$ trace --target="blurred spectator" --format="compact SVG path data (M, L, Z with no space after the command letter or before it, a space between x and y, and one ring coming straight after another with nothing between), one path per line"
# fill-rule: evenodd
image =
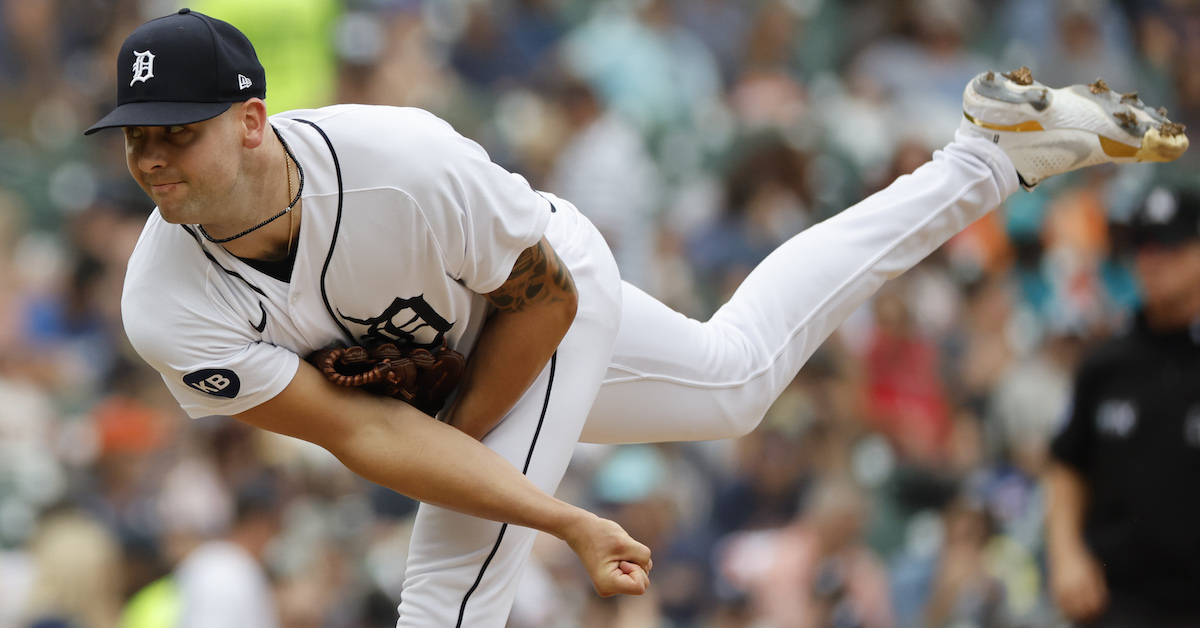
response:
M960 117L963 86L973 77L989 68L990 61L969 48L981 8L975 0L913 0L898 5L901 11L901 23L896 34L873 42L858 55L849 74L852 87L869 98L886 101L891 111L892 128L926 133L921 139L933 146L940 146L946 142ZM894 136L888 139L893 143L905 138Z
M1134 217L1131 226L1136 249L1136 268L1145 301L1128 332L1091 350L1076 375L1073 399L1066 425L1052 443L1053 462L1047 473L1048 490L1047 535L1052 592L1064 615L1081 626L1125 627L1130 626L1182 627L1200 625L1200 547L1193 532L1200 526L1200 497L1195 484L1184 480L1200 472L1200 323L1200 196L1193 192L1156 187Z
M811 198L806 175L809 156L776 133L768 131L745 137L730 158L725 188L726 194L723 212L712 224L695 234L688 243L688 257L705 285L717 291L710 295L710 305L725 302L749 272L781 243L810 224L808 210Z
M507 0L503 2L468 4L466 24L451 53L451 64L465 80L479 87L497 92L532 82L538 72L545 73L549 68L554 47L563 32L553 3L546 0Z
M646 544L666 549L671 542L671 536L679 526L677 510L672 500L668 461L656 445L626 445L616 447L595 472L593 492L600 505L600 512L615 521L637 538L647 538ZM595 627L654 626L664 621L658 591L648 592L646 597L619 596L603 601L592 598L586 615ZM664 571L683 571L669 559L661 562L656 561L655 568L664 567Z
M1002 628L1009 625L1005 615L1005 594L1003 583L990 572L986 554L987 545L994 533L988 513L984 510L960 502L952 505L944 513L945 538L923 624L932 628L965 625L981 628Z
M591 83L609 106L647 131L660 132L680 125L690 126L697 109L716 100L720 92L720 75L713 56L699 38L675 24L672 9L667 0L648 0L637 2L611 1L596 3L592 17L568 35L564 43L565 64L574 73Z
M655 249L655 216L662 192L661 176L638 131L626 121L606 109L586 83L570 79L561 89L560 101L571 136L559 154L549 178L547 191L571 200L597 227L612 249L624 280L646 290Z
M814 489L801 514L783 528L734 534L726 539L717 556L720 572L731 588L745 596L755 621L778 628L818 626L836 628L886 628L894 625L883 565L860 540L868 509L864 494L846 478L826 478Z
M1002 278L984 277L961 289L965 298L964 319L956 331L954 341L958 344L951 349L951 361L943 376L952 389L957 401L977 414L984 415L987 396L1010 366L1015 354L1007 327L1013 315L1011 291L1008 282Z
M1004 448L1004 454L1015 466L1031 478L1040 476L1048 457L1050 440L1069 402L1072 374L1077 366L1082 340L1073 330L1051 330L1036 353L1019 361L1006 370L994 387L988 402L989 423L995 432L992 436L997 445Z
M276 628L280 626L271 585L263 567L266 549L281 527L282 498L279 487L268 477L245 484L236 490L236 508L232 527L223 539L205 542L194 549L176 568L175 577L181 600L181 614L177 627L182 628Z
M1176 106L1172 113L1179 121L1194 129L1200 127L1200 51L1200 9L1192 3L1180 2L1161 3L1162 19L1171 26L1160 34L1158 29L1152 31L1157 37L1156 41L1167 46L1163 54L1171 59L1171 64L1165 70L1171 89L1174 93ZM1194 178L1200 159L1194 151L1184 155L1179 165L1164 169L1182 179Z
M228 529L210 539L199 541L186 550L182 559L170 575L148 585L132 597L122 619L122 628L277 628L281 625L273 588L263 565L268 545L280 531L282 508L280 488L272 477L266 476L243 484L236 489L236 509Z
M751 25L757 14L749 4L734 0L672 0L671 5L679 24L688 29L703 41L714 57L726 84L730 83L742 65L741 55L748 41L752 40Z
M8 0L0 3L0 85L4 94L0 99L0 129L13 129L27 122L32 106L59 78L61 42L57 26L57 2L38 0L24 2Z
M777 426L768 426L755 431L738 442L738 465L732 477L724 480L715 493L712 523L717 534L781 527L793 518L799 507L809 480L806 476L808 462L795 454L800 445L798 435L789 435L787 431Z
M1096 178L1077 188L1063 191L1049 203L1042 230L1045 249L1042 260L1042 272L1052 291L1053 297L1042 304L1042 315L1048 323L1058 327L1094 328L1103 326L1112 315L1110 302L1101 273L1102 265L1110 249L1107 221L1108 208L1104 194L1106 187L1103 178Z
M893 292L884 291L877 295L873 304L876 326L871 344L865 356L867 366L866 379L869 422L891 439L903 459L922 465L939 466L948 460L951 426L950 408L939 373L939 356L934 345L920 335L903 300Z
M729 92L729 102L740 123L749 130L774 127L782 131L798 129L803 122L807 107L804 84L797 78L793 62L795 40L800 27L792 10L784 2L768 2L758 13L744 44L744 51L738 74L732 77Z
M1010 39L1005 61L1014 67L1027 66L1033 69L1043 83L1050 85L1091 82L1103 77L1116 91L1132 91L1137 83L1144 83L1135 75L1132 62L1132 34L1116 3L1109 0L1054 0L1048 3L1037 0L1012 0L1003 7L999 22L1001 29Z
M122 597L119 546L108 530L94 519L75 511L64 510L50 513L43 521L29 548L36 575L25 606L25 626L32 628L116 628Z
M340 63L336 102L423 107L443 116L458 127L465 121L477 126L481 114L463 102L462 79L447 70L448 61L442 51L454 34L451 28L439 29L440 23L422 15L420 3L401 0L394 2L362 2L354 5L378 5L370 9L348 10L336 29L337 47Z
M90 417L97 449L91 471L85 482L80 502L82 507L101 521L120 538L127 550L153 545L161 531L161 524L155 499L160 473L155 456L166 444L169 432L166 428L167 418L137 399L114 395L95 404Z

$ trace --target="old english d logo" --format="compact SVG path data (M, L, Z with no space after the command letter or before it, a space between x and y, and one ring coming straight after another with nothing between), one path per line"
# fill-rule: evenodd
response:
M412 298L396 298L388 308L379 316L361 320L342 315L347 321L368 326L362 338L378 341L395 342L429 347L442 345L445 333L454 325L441 317L420 295Z
M139 81L144 83L149 79L154 77L153 70L153 64L155 56L151 51L147 50L143 52L134 51L135 59L132 69L133 75L130 86Z
M210 395L227 398L235 398L240 389L240 381L238 377L233 371L226 369L203 369L188 374L183 377L184 383L199 391Z

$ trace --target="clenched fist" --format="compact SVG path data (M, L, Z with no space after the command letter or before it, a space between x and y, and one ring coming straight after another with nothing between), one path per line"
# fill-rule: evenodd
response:
M636 541L615 522L593 515L565 535L564 539L584 565L598 594L604 597L620 594L642 595L649 585L649 572L652 566L651 553L648 547Z

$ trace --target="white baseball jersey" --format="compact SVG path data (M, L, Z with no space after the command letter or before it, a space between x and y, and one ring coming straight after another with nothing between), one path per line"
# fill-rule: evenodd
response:
M444 341L468 355L482 324L487 302L479 295L497 289L507 278L519 253L543 237L552 212L575 212L574 207L533 191L524 179L493 164L480 146L454 132L448 124L419 109L340 105L326 109L288 112L270 119L303 168L302 223L290 282L279 281L203 238L195 226L168 224L154 211L129 262L122 307L127 334L140 354L161 373L171 391L191 417L246 411L278 394L294 376L299 358L328 345L382 339L433 345ZM545 234L565 248L571 232L561 229Z

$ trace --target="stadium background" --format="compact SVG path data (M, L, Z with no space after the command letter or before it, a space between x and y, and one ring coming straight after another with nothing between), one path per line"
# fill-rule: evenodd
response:
M572 199L608 236L627 279L687 314L705 318L773 246L924 163L958 125L962 87L977 72L1028 65L1049 86L1106 79L1110 86L1166 105L1173 119L1200 130L1200 12L1185 0L349 0L197 0L187 5L236 24L250 36L267 68L271 111L348 101L417 106L438 113L535 186ZM559 496L616 519L655 551L654 587L646 597L600 600L568 549L552 538L539 543L509 624L513 627L790 627L780 617L812 612L821 626L840 626L842 601L852 599L869 626L1061 626L1046 591L1039 470L1068 393L1071 370L1082 348L1120 329L1138 298L1120 223L1157 181L1198 182L1195 150L1173 165L1095 168L1052 179L1033 193L1022 193L881 291L819 351L755 432L737 441L621 447L580 446ZM130 594L168 571L195 540L225 533L239 496L268 494L282 521L266 559L286 628L392 627L413 503L354 477L323 451L217 418L190 422L127 345L118 316L123 266L151 206L125 173L119 132L84 139L80 132L111 106L116 48L136 24L184 6L169 0L0 0L0 628L16 627L58 612L80 628L111 628Z

